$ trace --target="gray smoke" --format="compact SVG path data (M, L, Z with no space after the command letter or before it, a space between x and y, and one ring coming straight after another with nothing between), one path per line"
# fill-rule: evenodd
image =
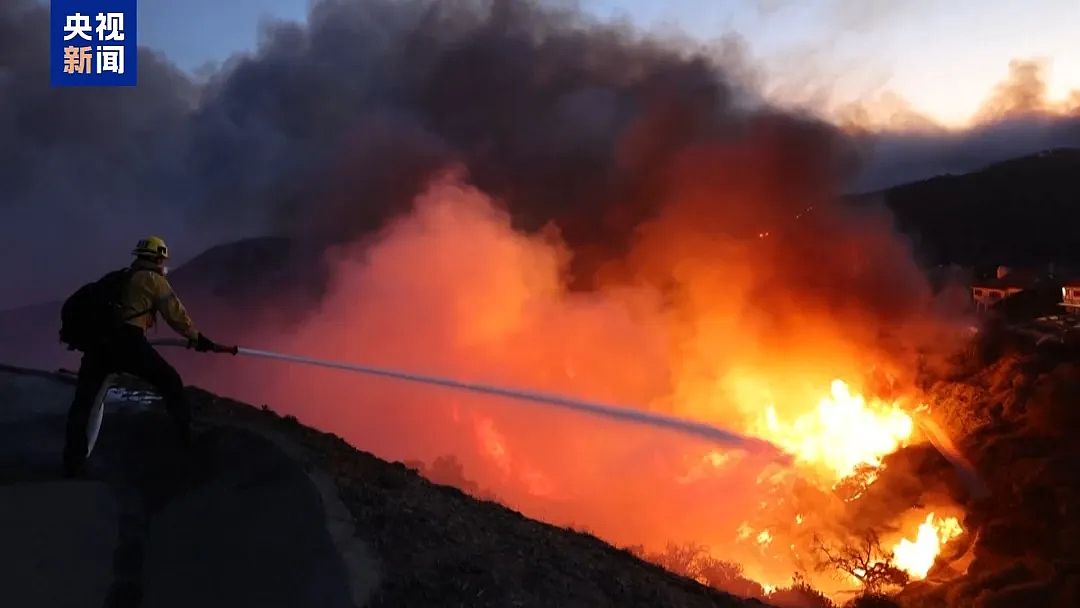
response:
M140 52L140 85L135 88L51 88L49 82L48 9L31 0L7 0L0 11L0 214L0 275L4 279L0 307L52 295L92 271L99 270L103 258L97 252L110 252L113 260L121 260L132 235L163 230L164 226L182 221L186 206L198 196L199 188L188 176L184 155L187 119L197 102L197 88L163 58L148 50Z
M3 178L0 189L5 219L0 237L0 270L7 284L0 307L53 296L122 258L128 242L145 233L160 233L172 242L174 251L194 253L215 242L258 234L299 234L323 242L356 239L405 209L431 173L453 162L467 166L475 182L509 203L525 225L535 227L566 210L594 217L629 184L610 175L622 132L649 108L663 104L676 123L658 125L634 154L653 157L719 125L714 116L730 115L740 98L724 80L722 60L642 38L628 30L590 23L577 12L544 8L527 0L463 1L325 0L315 4L307 24L269 23L256 53L236 57L197 84L149 50L140 51L140 85L133 89L52 89L47 82L47 9L29 0L5 4L1 25L3 74ZM674 117L685 109L697 114L688 118ZM44 275L30 266L51 268Z
M857 191L879 189L944 173L962 174L1001 161L1054 148L1080 146L1080 91L1074 91L1068 100L1051 100L1047 74L1050 65L1046 59L1013 59L1008 66L1008 75L988 93L974 117L975 126L961 131L946 129L900 104L889 121L907 128L896 131L878 132L867 136L873 143L875 162L868 164L851 187Z
M865 168L851 185L851 191L858 192L877 190L942 174L963 174L1003 160L1060 147L1080 147L1080 116L1021 116L1008 118L960 132L947 132L895 133L876 137L873 146L873 162L866 163Z

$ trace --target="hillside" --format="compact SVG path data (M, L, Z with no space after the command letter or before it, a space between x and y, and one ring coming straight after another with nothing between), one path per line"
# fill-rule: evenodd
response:
M216 246L200 254L170 273L170 279L176 288L193 292L197 295L232 298L238 300L257 301L286 290L298 298L319 296L327 278L327 272L320 249L282 237L265 237L248 239Z
M26 553L42 553L31 560L36 579L66 564L68 578L99 594L109 590L115 606L135 607L134 598L141 593L148 606L202 606L251 605L305 608L356 605L393 608L453 606L482 607L732 607L756 605L667 572L588 535L540 523L492 502L480 502L453 488L432 484L401 464L389 463L351 447L338 437L302 426L294 420L191 388L202 433L194 465L182 464L166 436L167 422L159 408L113 405L91 464L91 477L102 481L120 508L107 508L108 495L87 497L88 481L56 482L59 419L71 391L69 377L0 368L0 390L5 412L0 418L0 487L8 507L21 500L22 510L3 521L5 563L27 562ZM63 520L68 532L29 539L22 532L45 516ZM72 606L57 599L64 589L39 589L35 607ZM30 582L5 578L0 574L5 592L30 586ZM113 570L105 566L118 532L112 518L121 518ZM330 507L340 502L348 512L339 522ZM84 554L87 563L70 562L68 553ZM131 515L143 510L145 522ZM330 557L335 546L342 555Z
M1075 437L1080 428L1080 411L1074 405L1080 393L1080 351L1056 347L1038 349L1022 338L1008 338L1004 343L992 338L981 342L946 375L924 378L926 397L934 416L946 429L989 487L989 495L983 499L966 497L964 527L974 539L968 558L955 565L963 574L943 584L914 583L894 598L905 608L953 607L1080 606L1080 522L1075 515L1080 509L1080 473L1074 465L1080 456ZM898 452L886 460L886 473L878 483L907 477L919 485L907 487L913 495L937 482L947 483L956 476L945 469L936 454L919 456L924 447L915 446Z
M286 434L304 448L316 465L332 473L339 485L342 498L389 573L373 606L582 606L752 606L758 602L745 602L666 572L592 536L534 521L496 503L477 501L456 488L432 484L401 463L388 463L350 446L339 437L302 426L295 420L196 390L198 408L209 419L267 427Z
M1044 265L1050 262L1080 266L1080 246L1075 229L1080 215L1080 149L1059 149L995 164L969 174L940 176L868 195L882 197L895 216L902 231L916 236L919 251L935 263L955 263L968 266L993 266L999 264Z

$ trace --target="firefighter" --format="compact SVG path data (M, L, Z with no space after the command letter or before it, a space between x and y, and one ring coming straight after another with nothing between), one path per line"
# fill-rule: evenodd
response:
M84 473L87 454L87 427L95 398L109 374L126 372L151 384L162 397L182 446L189 451L192 446L191 411L180 375L150 344L145 333L154 326L159 313L173 330L189 340L189 344L201 353L221 348L199 332L167 280L165 264L169 257L168 247L160 237L152 236L139 241L132 253L135 257L129 268L121 272L123 282L115 288L119 318L107 331L103 338L84 347L73 401L68 414L63 462L64 474L70 478Z

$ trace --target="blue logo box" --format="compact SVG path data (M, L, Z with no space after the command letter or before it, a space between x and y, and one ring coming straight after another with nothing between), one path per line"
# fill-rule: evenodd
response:
M138 78L137 0L51 0L50 13L50 76L52 86L136 86Z

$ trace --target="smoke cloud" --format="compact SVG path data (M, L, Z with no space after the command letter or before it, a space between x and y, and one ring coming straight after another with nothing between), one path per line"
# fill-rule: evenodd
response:
M600 25L572 9L544 8L529 1L325 0L315 3L307 23L266 23L257 52L235 57L195 80L149 49L141 50L139 87L131 89L54 89L47 86L47 8L33 0L12 0L0 8L2 105L0 270L6 281L0 309L61 296L83 280L116 264L127 242L151 232L167 236L180 263L211 245L248 236L272 234L307 237L318 243L351 241L407 209L427 176L452 161L468 166L472 182L511 208L515 226L532 230L557 217L569 242L617 240L645 214L650 152L697 136L702 111L725 117L760 104L760 95L749 83L761 74L736 36L711 45L651 38L620 24ZM992 121L968 134L927 130L877 133L872 153L841 188L863 190L941 172L966 170L1008 155L1076 142L1076 124L1048 118L1039 96L1039 70L1020 67L1017 84L996 97L1014 100L987 106ZM655 114L664 141L642 143L614 159L614 145L645 111ZM837 21L844 27L885 18L893 9L852 14L847 2L836 2ZM660 99L678 89L682 106ZM769 12L784 6L761 3Z
M870 205L853 209L838 202L859 171L859 147L843 130L818 118L770 107L736 75L751 72L738 54L688 47L522 0L324 0L315 4L307 24L269 24L257 53L238 57L197 84L148 51L141 53L139 88L101 91L48 88L45 8L24 0L6 5L1 22L3 164L0 264L11 305L49 295L126 253L116 243L157 232L191 253L221 240L271 233L318 246L327 277L319 303L290 325L249 321L277 295L227 311L190 307L212 337L255 347L558 393L683 415L744 431L762 431L767 405L784 421L798 420L841 378L857 389L899 395L910 393L925 357L950 352L955 318L942 312L905 240L895 234L888 211ZM740 546L732 531L759 510L761 483L773 473L764 465L714 453L709 475L700 474L708 447L633 427L427 388L271 363L233 360L208 366L205 358L185 361L186 380L288 413L386 458L428 460L452 452L481 484L529 515L586 526L620 544L693 539L760 562L760 548ZM256 273L261 260L236 261L226 253L220 264ZM30 260L59 271L44 278L23 264ZM788 580L790 561L764 573Z
M912 110L903 100L894 95L885 95L874 102L854 104L842 111L843 125L858 133L871 149L874 159L851 185L853 191L867 191L947 173L960 174L1003 160L1052 148L1080 146L1080 90L1074 91L1061 101L1050 99L1046 77L1050 62L1043 59L1018 59L1010 63L1007 77L995 86L974 116L970 127L960 130L946 128Z

